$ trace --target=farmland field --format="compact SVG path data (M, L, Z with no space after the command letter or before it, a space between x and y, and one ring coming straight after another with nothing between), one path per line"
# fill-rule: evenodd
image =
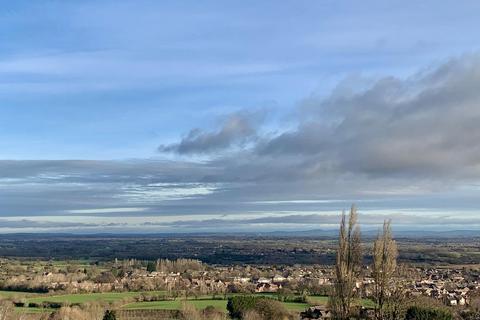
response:
M33 303L40 304L44 302L50 302L72 304L78 304L96 301L110 303L116 302L126 298L130 298L138 296L142 294L148 295L163 294L165 291L139 292L120 292L98 293L76 294L52 295L21 292L9 291L0 291L0 297L21 299L24 298L27 303ZM184 299L178 298L174 300L133 302L127 304L122 308L129 309L165 309L170 310L181 309ZM227 300L223 299L215 298L211 296L201 296L195 299L191 298L185 300L190 304L194 305L197 309L203 309L210 306L226 311ZM293 311L301 311L308 307L308 303L283 302L286 308ZM30 313L51 311L54 309L37 307L17 307L16 311ZM315 297L315 303L326 303L328 297ZM266 293L258 295L275 297L275 294Z
M164 294L166 291L136 292L119 292L97 293L74 294L54 295L9 291L0 291L0 297L9 298L25 299L27 303L35 303L40 304L44 302L48 302L72 304L80 304L95 301L111 303L127 298L132 298L144 294L149 296ZM122 307L126 309L164 309L171 310L180 309L185 300L180 298L173 300L152 301L130 302ZM217 298L210 296L202 296L195 298L188 298L186 301L199 309L203 309L208 306L212 306L219 309L226 310L227 300ZM308 296L308 303L294 302L282 302L287 309L294 311L302 311L310 305L324 305L328 303L328 296ZM17 311L32 312L46 311L48 309L36 308L17 308ZM360 303L364 306L371 306L372 302L367 299L363 299ZM276 294L265 293L257 295L268 296L275 298Z
M139 302L128 304L123 308L130 309L169 309L171 310L180 309L185 300L173 300L171 301L165 301L143 302ZM206 299L190 299L186 301L192 305L199 309L203 309L210 306L226 311L227 300ZM301 311L305 310L309 305L305 303L283 302L284 306L289 310L296 311Z
M182 307L183 300L173 300L169 301L165 301L143 302L138 302L129 304L124 307L127 309L168 309L172 310L179 309ZM226 310L227 301L225 300L201 299L197 300L188 300L188 302L194 306L199 309L203 309L209 306L213 306L219 309Z
M164 291L154 291L150 292L120 292L98 293L74 294L58 295L54 295L50 296L46 295L42 295L27 299L27 302L37 303L46 302L72 303L73 304L78 303L82 303L94 301L113 302L126 298L138 296L143 293L151 295L160 294L164 293Z
M72 304L77 304L86 303L94 301L112 303L127 298L131 298L139 296L143 294L150 296L165 294L165 291L131 292L118 292L96 293L52 295L37 293L33 293L14 291L0 291L0 297L3 298L25 299L27 303L35 303L39 304L44 302L48 302ZM135 302L127 303L123 308L130 309L180 309L184 299L178 298L174 300L150 301ZM188 298L187 301L196 307L202 309L208 306L213 306L220 309L225 309L227 301L225 299L221 299L210 296L200 296L196 298ZM328 296L308 296L308 303L288 302L283 302L287 309L292 310L303 310L310 305L324 305L328 303ZM363 299L361 302L362 306L371 307L373 303L368 299ZM260 293L259 295L275 298L277 294L267 293ZM31 311L37 308L17 308Z
M15 291L8 291L0 290L0 298L12 298L31 297L39 295L40 294L34 293L25 292Z

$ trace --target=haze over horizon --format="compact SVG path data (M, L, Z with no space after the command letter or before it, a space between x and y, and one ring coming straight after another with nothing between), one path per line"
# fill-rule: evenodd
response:
M398 230L480 230L480 55L478 1L425 1L421 3L398 1L290 1L279 3L274 1L230 3L219 1L156 2L143 1L2 2L0 13L0 232L229 232L326 229L337 228L340 213L354 202L359 207L361 224L368 229L377 228L384 218L390 218Z

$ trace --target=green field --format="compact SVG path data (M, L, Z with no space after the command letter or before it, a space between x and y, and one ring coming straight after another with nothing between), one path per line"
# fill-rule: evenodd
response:
M76 294L57 295L53 296L43 295L27 299L27 302L39 303L44 302L52 302L67 303L76 304L89 302L94 301L110 302L114 302L126 298L138 296L143 292L107 292L109 293L98 293ZM154 295L166 293L163 291L153 291L151 292L144 292L142 294Z
M86 303L94 301L99 301L108 303L123 300L121 299L139 296L140 294L151 295L157 295L164 294L164 291L142 292L120 292L98 293L76 294L52 295L33 293L10 291L0 291L0 297L5 298L14 298L18 299L25 298L27 303L34 303L51 302L71 304L77 304ZM126 309L181 309L184 299L179 298L175 300L144 302L136 302L130 303L125 306ZM196 299L190 298L186 301L199 309L203 309L210 305L222 310L226 310L227 300L219 299L215 299L210 296L201 296ZM290 310L301 311L308 307L308 304L304 303L284 302L285 307ZM50 309L19 307L16 311L29 313L38 312L52 311ZM327 301L327 297L316 297L318 301L323 300ZM258 295L274 297L276 294L260 294Z
M327 296L310 296L309 295L308 300L311 304L318 305L325 305L328 303L329 297Z
M283 304L286 308L287 309L291 311L295 311L299 312L304 311L307 307L308 309L309 305L305 303L289 302L283 302Z
M139 302L128 304L123 308L130 309L164 309L175 310L181 308L185 300L172 300L170 301ZM186 301L192 305L199 309L204 309L209 306L212 306L218 309L226 311L227 300L203 299L190 299ZM296 311L301 311L305 310L309 304L303 303L283 302L284 306L289 310Z
M70 304L77 304L86 303L94 301L110 303L123 300L122 299L135 297L143 294L152 296L165 294L165 291L139 292L118 292L98 293L76 294L53 295L8 291L0 291L0 297L7 298L17 298L15 299L25 298L27 303L35 303L50 302ZM174 300L143 302L132 302L125 305L124 309L181 309L184 299L178 298ZM210 296L202 296L195 298L190 297L186 301L199 309L204 309L209 305L222 310L226 310L227 300L217 298ZM296 311L303 311L310 305L324 305L328 303L328 296L308 296L308 303L283 302L284 306L289 310ZM47 311L47 309L35 308L16 308L20 312L38 312ZM373 307L373 302L367 299L363 299L359 302L366 307ZM259 295L275 298L275 294L264 293Z

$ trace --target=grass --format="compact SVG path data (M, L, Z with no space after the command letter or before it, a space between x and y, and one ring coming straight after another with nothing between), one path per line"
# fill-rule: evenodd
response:
M309 296L308 299L309 303L315 305L325 305L328 303L329 297L327 296Z
M34 293L18 291L8 291L0 290L0 298L7 298L5 299L11 298L15 298L32 297L40 294L36 293Z
M310 306L306 303L288 302L282 302L282 303L285 307L287 310L299 312L303 311Z
M109 292L107 293L96 293L76 294L72 294L58 295L52 296L44 295L27 299L27 302L39 303L44 302L51 302L66 303L77 304L95 301L110 302L114 302L126 298L138 296L143 292ZM152 295L166 293L163 291L154 291L150 292L144 292L145 294Z
M129 304L125 306L125 309L161 309L176 310L181 309L182 303L186 300L173 300L169 301L164 301L142 302L138 302ZM190 299L186 301L198 309L204 309L209 306L212 306L218 309L223 310L226 312L227 300L203 299ZM305 310L309 304L303 303L283 302L283 304L288 310L295 311L301 311Z
M129 304L124 308L129 309L165 309L174 310L181 309L183 300L172 300L170 301L164 301L142 302L138 302ZM187 300L189 304L191 304L199 309L203 309L209 306L213 306L217 308L222 310L226 310L227 301L225 300L201 299L197 300Z
M16 312L21 313L29 313L27 314L36 313L48 313L56 311L55 309L47 308L42 308L24 307L16 307L15 310Z
M361 305L366 308L374 308L375 306L375 305L374 301L373 301L369 299L361 299Z
M24 297L28 303L57 302L55 303L77 304L86 303L94 301L100 301L109 303L137 296L141 294L154 295L164 294L166 291L138 292L119 292L97 293L75 294L53 295L8 291L0 291L0 297L9 298L20 298ZM125 309L167 309L172 310L181 309L184 298L178 298L174 300L143 302L133 302L124 306ZM189 297L186 301L199 309L204 309L209 305L222 310L226 310L227 301L220 298L214 298L211 296L201 296L196 298ZM328 303L328 296L308 296L308 303L287 302L283 302L284 306L289 310L294 311L304 311L308 306L315 305L324 305ZM17 308L17 311L30 313L37 312L44 312L49 310L40 308ZM363 299L359 302L365 307L373 307L373 302L367 299ZM268 296L274 298L276 294L257 294L263 296Z
M310 305L324 305L328 304L329 297L327 296L309 296L308 299ZM368 299L360 299L357 303L359 302L362 306L368 308L372 308L374 307L374 303L372 300Z

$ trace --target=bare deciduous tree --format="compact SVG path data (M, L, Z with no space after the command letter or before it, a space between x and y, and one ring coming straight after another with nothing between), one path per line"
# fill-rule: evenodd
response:
M336 261L335 273L336 277L332 294L330 298L330 306L334 319L349 319L352 311L352 306L354 299L356 282L360 272L362 263L362 253L360 239L360 229L357 223L357 212L355 206L352 206L350 212L347 226L347 221L345 212L342 213L339 235L339 242Z
M372 273L374 280L375 318L379 320L386 320L386 307L391 296L396 286L394 278L397 267L397 260L398 252L396 243L392 238L391 226L389 220L385 220L383 226L383 231L378 236L374 243L373 250L373 258Z

